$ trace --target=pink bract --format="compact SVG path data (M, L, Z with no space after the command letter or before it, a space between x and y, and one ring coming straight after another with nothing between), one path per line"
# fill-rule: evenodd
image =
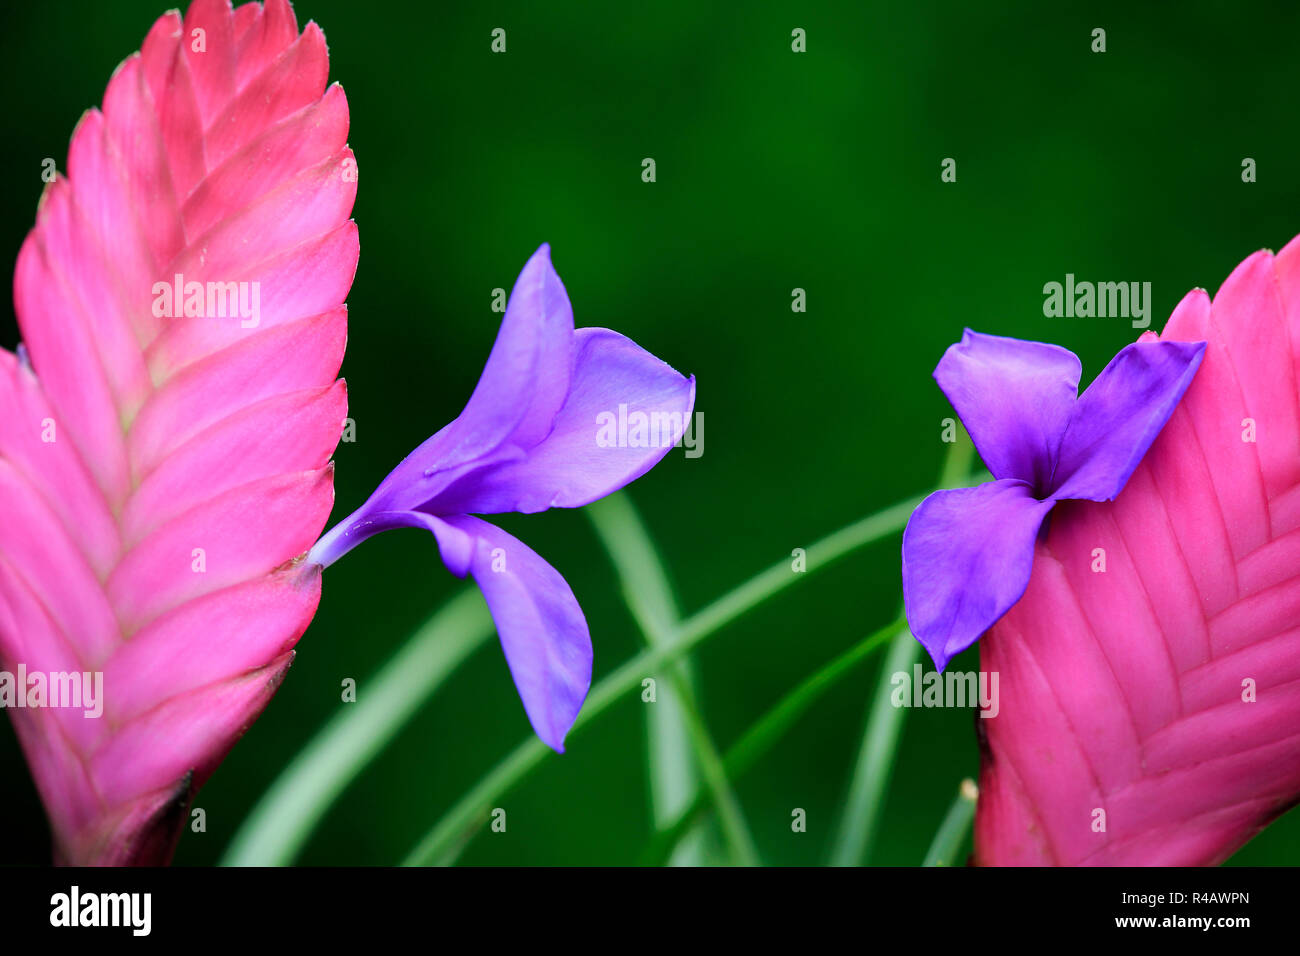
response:
M48 185L15 269L15 303L29 362L0 350L0 662L36 672L103 672L104 715L88 719L79 708L10 710L51 822L57 861L78 864L161 863L169 859L192 796L273 695L319 602L320 571L295 562L319 536L333 503L332 455L346 415L346 387L336 379L346 340L346 299L358 259L357 227L349 219L357 187L346 98L338 85L326 89L328 60L324 36L312 22L301 31L286 0L230 8L226 0L196 0L186 15L164 14L110 80L101 109L86 112L70 140L67 175ZM197 315L162 301L162 288L178 282L205 287ZM245 311L221 310L227 282L238 288Z
M1300 245L1298 238L1277 255L1261 250L1239 265L1212 300L1199 288L1182 299L1164 331L1164 339L1209 342L1201 368L1159 436L1114 503L1067 502L1056 509L1047 540L1038 542L1029 589L981 643L981 667L1000 674L1001 711L996 718L977 720L986 742L976 823L976 862L983 864L1197 865L1219 863L1300 797L1300 310Z

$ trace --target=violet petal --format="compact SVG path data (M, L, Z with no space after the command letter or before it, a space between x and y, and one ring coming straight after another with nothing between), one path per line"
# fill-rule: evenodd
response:
M418 528L432 532L437 539L444 563L456 576L463 577L468 572L472 548L472 541L436 516L416 511L376 511L368 503L336 525L315 544L308 554L306 562L328 567L367 538L386 531L406 527Z
M320 541L308 559L325 566L369 536L400 527L420 528L434 533L444 565L458 577L472 576L485 597L526 713L537 735L556 751L563 752L563 739L577 715L591 683L592 649L586 620L568 584L558 572L524 544L492 524L470 516L441 517L421 512L367 512L363 509L341 523Z
M928 651L940 672L951 658L971 645L1022 596L1030 578L1037 532L1054 502L1037 500L1026 482L1005 478L971 488L937 491L926 498L911 516L902 540L902 573L905 610L913 634Z
M966 329L961 342L948 348L933 375L961 419L988 469L996 479L1017 478L1044 489L1052 475L1052 466L1075 400L1081 371L1080 359L1068 350L1054 345L983 334Z
M563 739L574 722L591 685L592 649L587 622L569 586L559 573L522 542L493 525L468 515L433 520L449 527L439 535L439 541L456 538L452 550L459 549L461 541L472 541L467 568L483 593L497 628L507 662L527 715L537 735L557 752L563 752Z
M578 507L607 496L645 473L666 455L689 425L694 402L695 383L629 339L605 328L582 328L573 333L575 360L568 396L548 436L522 457L494 462L464 474L421 508L441 514L522 512L533 513L552 507Z
M491 460L518 456L545 437L568 394L574 359L574 320L567 293L551 263L549 245L543 244L526 263L513 288L498 335L479 381L460 415L407 456L379 487L369 502L378 510L410 510L431 499L457 475Z
M1120 351L1079 398L1061 444L1051 496L1058 499L1075 498L1097 501L1114 500L1172 413L1198 369L1205 350L1205 342L1151 341L1132 343Z

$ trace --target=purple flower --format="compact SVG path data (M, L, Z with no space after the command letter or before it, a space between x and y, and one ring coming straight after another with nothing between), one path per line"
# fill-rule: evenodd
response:
M1106 501L1115 499L1178 403L1201 363L1205 342L1158 341L1152 332L1122 349L1081 396L1077 394L1082 365L1072 352L1054 345L981 334L966 330L960 343L949 347L934 373L935 379L958 413L994 480L973 488L937 491L926 498L912 515L903 536L902 569L904 600L910 628L942 672L949 660L972 644L1019 600L1028 585L1037 535L1054 503L1066 499Z
M475 390L460 415L401 461L364 505L320 539L307 560L326 567L367 537L397 527L418 527L434 533L445 566L456 576L471 575L484 594L529 721L541 739L558 752L590 688L592 651L586 619L565 579L525 544L472 514L535 513L554 507L579 507L611 494L652 468L682 436L693 409L695 383L623 336L602 328L575 329L569 299L543 245L525 265L512 291L498 336ZM607 423L616 418L652 427L613 432Z

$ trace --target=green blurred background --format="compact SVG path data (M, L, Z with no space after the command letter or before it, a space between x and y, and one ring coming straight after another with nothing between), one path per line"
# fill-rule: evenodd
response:
M859 516L927 489L940 469L939 420L950 413L929 373L963 328L1054 341L1080 353L1088 380L1135 332L1124 319L1044 319L1042 284L1064 278L1151 281L1156 329L1188 288L1216 286L1252 250L1280 247L1300 230L1300 132L1295 119L1300 11L1294 4L1132 4L800 3L369 3L299 0L299 22L316 19L330 41L332 75L348 93L361 182L355 213L363 239L344 371L358 440L337 450L337 518L354 508L405 453L458 413L474 385L500 322L489 303L542 241L549 241L580 325L613 326L698 381L706 454L689 461L677 450L629 492L665 553L686 612ZM177 863L211 864L274 776L340 707L340 680L366 681L461 584L444 571L431 538L411 530L374 539L327 573L321 608L277 697L199 796L208 832L183 835ZM446 808L529 732L496 642L471 659L342 798L301 858L311 864L398 862ZM64 168L70 130L165 6L160 0L4 4L0 48L9 130L0 159L0 247L10 263L32 223L45 156ZM724 748L799 680L894 615L899 599L897 537L817 573L708 641L694 656L705 719ZM634 861L650 835L643 703L632 693L506 797L509 832L477 836L462 859L469 864L618 864ZM880 666L874 662L826 696L737 788L766 863L811 864L824 860ZM874 863L919 863L961 777L978 769L969 710L910 711ZM567 576L591 623L599 679L641 647L612 570L582 513L559 511L501 521ZM7 720L0 731L7 863L49 860L44 817ZM1234 863L1300 862L1300 817L1292 812L1239 853ZM0 315L0 346L17 342L9 301ZM807 809L808 833L791 833L790 808ZM1107 53L1089 52L1093 27L1107 29ZM507 30L507 54L489 52L493 28ZM943 158L957 159L957 183L940 183ZM807 290L807 313L791 313L792 288ZM1258 161L1258 182L1241 182L1242 158ZM642 158L656 159L657 183L641 182ZM791 52L792 28L807 31L807 53ZM954 666L977 667L973 651Z

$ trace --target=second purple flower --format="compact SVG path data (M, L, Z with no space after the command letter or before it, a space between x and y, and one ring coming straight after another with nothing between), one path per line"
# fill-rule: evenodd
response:
M1037 536L1051 508L1062 499L1106 501L1116 498L1171 414L1200 366L1205 342L1158 341L1152 332L1122 349L1081 396L1077 393L1082 367L1077 355L1059 346L977 333L967 329L961 342L949 347L933 375L963 422L994 480L973 488L935 491L912 514L903 536L902 573L905 608L911 629L941 672L949 660L975 642L1021 598L1029 582Z

